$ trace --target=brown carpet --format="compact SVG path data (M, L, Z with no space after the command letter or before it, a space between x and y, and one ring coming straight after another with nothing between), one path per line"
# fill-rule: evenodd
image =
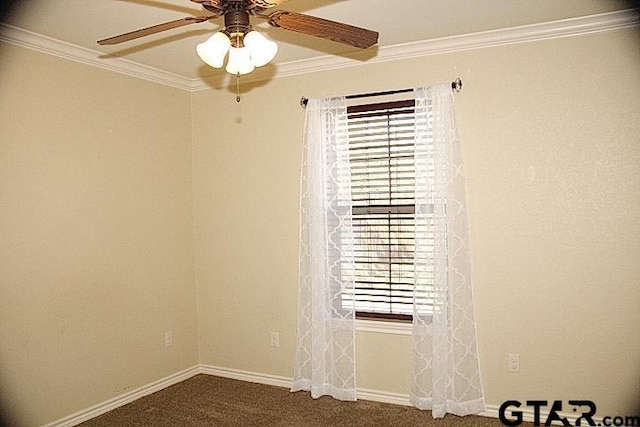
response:
M199 375L140 399L81 424L82 427L124 426L165 426L169 427L190 426L306 426L438 426L485 427L502 425L498 419L472 416L460 417L449 415L442 419L434 420L429 411L422 411L409 407L362 400L355 402L340 402L327 396L313 400L307 392L290 393L289 389L206 375ZM523 426L532 425L524 422Z

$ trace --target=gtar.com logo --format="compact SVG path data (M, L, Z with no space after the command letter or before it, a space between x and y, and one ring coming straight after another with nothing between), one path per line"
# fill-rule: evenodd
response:
M541 411L547 412L547 407L549 407L549 402L545 400L527 400L524 406L532 408L534 417L533 424L536 426L551 426L554 421L565 426L636 426L640 427L640 416L628 416L624 417L620 416L607 416L603 417L601 422L597 422L593 419L596 413L596 404L589 400L569 400L567 403L573 407L572 411L577 415L576 422L572 423L565 417L561 416L563 405L562 401L556 400L551 403L550 408L543 424L541 424ZM514 400L507 400L499 407L499 418L502 424L509 426L520 426L523 422L523 417L522 402Z

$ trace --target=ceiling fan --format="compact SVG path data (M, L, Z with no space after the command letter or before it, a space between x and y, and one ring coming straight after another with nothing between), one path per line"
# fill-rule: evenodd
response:
M373 31L338 22L296 12L281 10L276 10L268 14L262 14L265 10L278 6L287 0L189 0L203 6L211 15L195 17L187 17L149 27L97 41L101 45L113 45L172 29L192 24L205 22L224 15L224 29L197 46L196 50L203 61L209 65L219 69L223 66L225 56L229 53L226 71L237 76L251 72L255 67L265 65L273 59L277 51L277 45L252 29L250 15L266 20L270 26L322 38L363 49L373 46L378 40L378 32Z

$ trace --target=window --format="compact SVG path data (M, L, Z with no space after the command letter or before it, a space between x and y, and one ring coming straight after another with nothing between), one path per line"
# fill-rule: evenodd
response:
M413 100L353 106L348 107L349 158L351 171L352 211L352 229L354 236L355 289L353 293L343 295L343 301L356 306L356 318L404 321L410 321L412 317L414 296L414 244L416 231L414 190L415 186L414 141L415 113Z

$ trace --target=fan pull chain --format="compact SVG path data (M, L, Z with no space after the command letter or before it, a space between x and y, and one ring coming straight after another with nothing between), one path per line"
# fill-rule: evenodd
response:
M241 98L240 97L240 74L239 71L236 75L236 102L239 103Z

